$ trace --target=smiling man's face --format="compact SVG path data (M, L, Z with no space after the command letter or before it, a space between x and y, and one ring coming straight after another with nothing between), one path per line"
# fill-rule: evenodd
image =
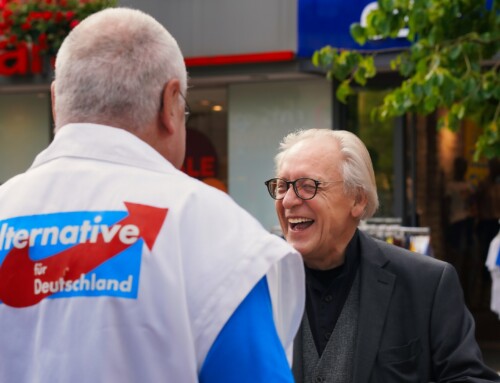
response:
M295 249L301 253L307 266L316 269L328 269L341 265L344 261L344 252L357 227L359 217L365 206L361 209L355 198L344 193L344 184L340 182L330 184L320 185L314 198L310 200L302 200L293 192L293 187L289 188L283 200L276 200L276 210L285 238ZM314 138L299 142L289 149L283 158L277 177L292 181L302 177L306 177L321 181L342 181L341 164L341 156L337 142L332 138Z

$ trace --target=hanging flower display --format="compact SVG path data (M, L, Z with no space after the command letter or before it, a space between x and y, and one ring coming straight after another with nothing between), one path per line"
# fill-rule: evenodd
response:
M14 49L22 44L37 45L41 51L51 56L55 55L65 37L80 21L89 15L105 8L116 5L116 1L112 0L0 0L0 49Z

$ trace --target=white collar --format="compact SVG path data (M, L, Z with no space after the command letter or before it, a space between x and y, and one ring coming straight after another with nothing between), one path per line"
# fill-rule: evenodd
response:
M37 156L31 168L33 168L60 157L78 157L110 162L153 170L160 172L170 172L175 170L174 166L149 145L133 134L123 129L103 125L87 123L67 124L58 130L52 143Z

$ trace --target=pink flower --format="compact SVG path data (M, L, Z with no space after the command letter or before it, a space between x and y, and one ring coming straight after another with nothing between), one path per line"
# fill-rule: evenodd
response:
M70 24L70 28L72 29L76 27L79 23L79 22L80 21L75 19L71 21Z

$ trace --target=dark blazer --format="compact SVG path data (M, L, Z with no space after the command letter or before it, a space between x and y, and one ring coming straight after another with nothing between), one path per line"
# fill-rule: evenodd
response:
M360 231L360 307L356 350L354 360L353 383L467 382L500 382L500 376L483 364L481 352L475 339L475 326L473 317L464 304L463 293L455 269L447 263L376 240ZM294 350L293 371L297 383L303 383L302 358L302 325L295 339Z

